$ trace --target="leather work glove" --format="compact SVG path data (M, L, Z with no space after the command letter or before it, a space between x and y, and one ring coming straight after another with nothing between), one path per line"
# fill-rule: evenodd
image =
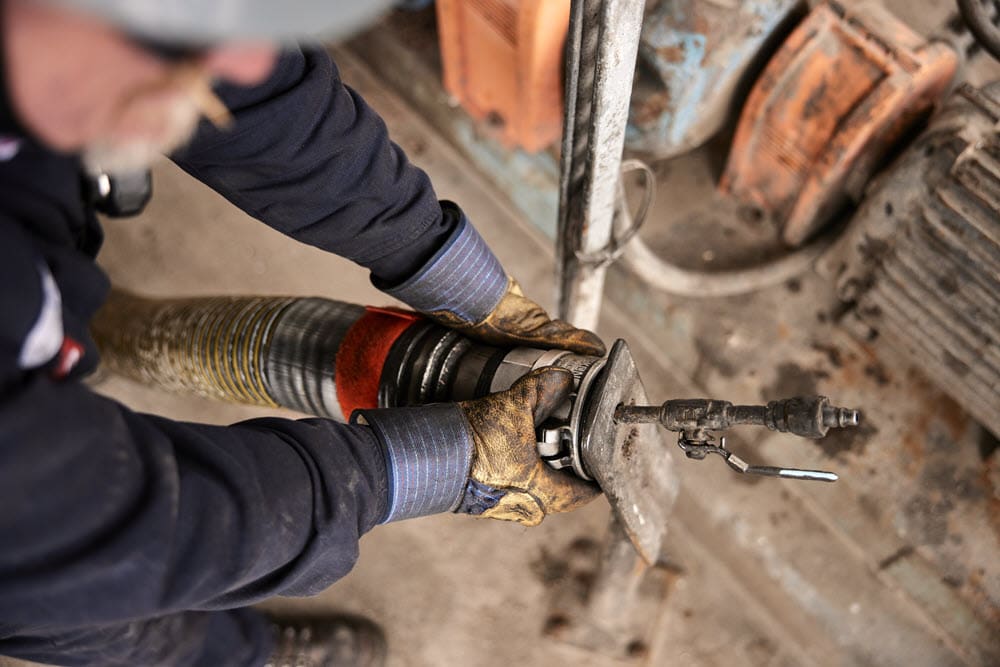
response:
M563 349L584 355L603 356L606 350L602 341L592 332L576 328L561 319L552 320L540 305L525 296L516 280L509 278L507 289L500 301L484 319L478 322L470 322L449 311L425 312L430 318L475 339L496 346L524 346L547 349Z
M475 400L458 403L471 426L473 445L470 478L464 497L457 511L534 526L540 523L547 514L570 511L581 507L601 492L598 487L566 471L552 469L538 456L535 430L568 396L573 386L573 375L564 369L546 368L534 371L517 381L510 389Z

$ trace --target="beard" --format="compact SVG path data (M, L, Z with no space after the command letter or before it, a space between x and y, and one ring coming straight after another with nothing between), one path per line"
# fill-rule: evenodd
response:
M149 136L137 136L118 138L110 137L97 140L85 146L82 156L84 166L92 174L127 172L147 169L159 159L186 144L194 134L202 114L199 105L187 97L178 97L157 110L155 120L160 127L156 133Z
M213 93L208 78L194 67L180 66L162 81L135 91L119 104L113 117L112 132L87 144L82 151L83 166L93 174L135 171L147 169L159 159L186 144L194 134L203 115L219 127L225 127L231 120L224 105Z

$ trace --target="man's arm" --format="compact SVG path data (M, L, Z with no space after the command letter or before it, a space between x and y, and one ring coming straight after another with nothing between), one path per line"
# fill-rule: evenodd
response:
M221 86L218 92L233 114L234 126L220 131L204 121L190 145L173 156L176 162L250 215L300 241L351 259L371 270L377 283L391 286L413 275L447 242L461 222L462 214L455 205L439 203L426 174L411 164L401 149L390 141L384 122L359 95L343 83L336 67L326 52L316 48L283 52L269 80L257 87Z
M375 286L444 324L490 344L566 348L582 354L604 354L604 346L596 336L549 317L540 306L525 296L456 205L437 201L426 174L409 163L401 149L390 141L384 123L362 98L343 83L327 53L317 50L285 52L268 82L255 88L223 87L219 92L234 114L233 128L218 131L204 122L190 147L174 156L178 164L250 214L297 239L348 258L370 269Z
M342 425L329 420L257 419L226 427L178 422L133 412L75 382L53 383L37 372L4 396L0 409L0 489L4 489L0 513L0 618L7 627L68 626L135 619L177 610L244 606L273 595L313 595L347 573L357 559L359 538L380 521L454 510L464 489L472 449L460 411L453 405L393 415L399 452L393 455L368 427ZM406 457L413 479L404 479L394 458ZM392 498L407 498L407 504L389 512Z
M0 321L0 636L17 628L123 621L183 609L241 606L272 595L316 594L354 566L360 536L381 522L447 511L458 506L469 472L472 446L460 409L455 405L385 413L397 430L376 436L380 421L373 418L374 427L338 424L330 420L257 419L226 427L179 422L134 412L74 381L51 379L64 333L62 298L46 262L20 227L0 217L0 309L5 315Z

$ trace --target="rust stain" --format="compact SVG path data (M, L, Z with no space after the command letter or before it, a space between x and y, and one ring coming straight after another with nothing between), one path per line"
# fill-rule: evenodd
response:
M864 371L865 375L882 387L887 386L892 379L882 364L878 363L876 363L865 366Z
M814 351L823 355L827 363L836 374L835 381L839 386L859 386L865 384L874 384L880 387L888 386L892 381L892 376L878 358L871 346L861 343L859 347L862 353L862 358L851 352L843 352L834 346L815 342L811 346Z
M685 51L681 46L675 45L658 48L656 53L665 61L671 63L680 63L684 61L685 57Z
M665 89L660 92L647 96L642 103L634 106L632 112L633 118L635 122L641 125L647 125L652 124L658 121L666 109L670 107L672 101L672 97L668 89Z
M985 462L982 468L982 474L984 487L988 492L988 496L989 500L986 509L987 517L996 536L1000 539L1000 454L995 453L990 460Z
M911 477L915 477L918 472L923 465L925 460L924 442L929 419L929 415L920 415L916 424L902 438L902 447L903 451L906 455L904 471Z
M629 431L622 446L622 455L625 461L630 461L634 455L635 442L639 435L639 429L633 426Z
M935 423L943 425L952 441L956 441L964 436L969 426L969 419L966 413L954 400L931 387L925 379L911 371L909 378L912 390L911 394L916 400L915 412L912 418L912 426L903 434L902 447L907 456L906 472L913 476L921 469L926 460L926 449L931 430Z
M918 396L921 402L921 413L928 413L937 418L945 425L951 438L957 440L963 437L967 432L970 422L967 412L952 398L938 389L918 370L911 368L908 373L907 380L914 396Z
M690 21L691 31L704 36L707 38L713 35L713 22L698 10L704 10L704 5L694 4L692 8L693 10ZM710 52L711 43L706 43L706 52Z
M984 588L983 581L986 574L984 569L980 568L970 573L966 580L966 586L963 590L963 594L989 623L1000 626L1000 608Z

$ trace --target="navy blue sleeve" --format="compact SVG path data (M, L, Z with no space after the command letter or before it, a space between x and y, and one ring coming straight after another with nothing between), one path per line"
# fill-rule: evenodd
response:
M131 620L183 609L241 606L275 594L296 595L316 593L349 571L357 558L359 537L388 516L390 492L388 464L393 443L381 443L370 427L342 425L326 419L256 419L227 427L179 422L134 412L77 381L52 379L56 356L79 300L61 286L94 278L90 272L67 275L51 266L52 259L15 223L0 214L0 301L4 315L0 320L0 637L13 628L54 627Z
M220 131L204 121L189 146L172 156L177 164L255 218L296 239L350 259L370 269L377 282L393 286L412 276L444 245L463 218L456 205L439 202L425 173L411 164L401 149L390 141L384 122L355 91L345 85L329 55L319 48L283 52L269 80L257 87L220 86L217 91L233 114L234 126Z
M349 571L358 556L358 538L384 518L387 508L385 455L370 429L323 420L257 419L226 427L186 423L135 413L75 382L54 383L40 373L30 373L16 391L7 390L0 403L0 490L0 625L8 628L55 627L129 620L177 610L243 606L272 595L313 595Z
M93 272L51 276L49 260L17 225L0 214L0 302L5 316L0 319L0 636L40 626L55 628L135 620L181 610L244 606L274 595L314 595L349 571L357 559L359 538L376 524L453 509L459 503L473 448L463 415L455 405L373 411L371 425L347 425L324 419L258 419L227 426L187 423L135 412L73 380L54 381L51 375L75 299L59 285L93 282ZM103 292L103 283L89 286Z

